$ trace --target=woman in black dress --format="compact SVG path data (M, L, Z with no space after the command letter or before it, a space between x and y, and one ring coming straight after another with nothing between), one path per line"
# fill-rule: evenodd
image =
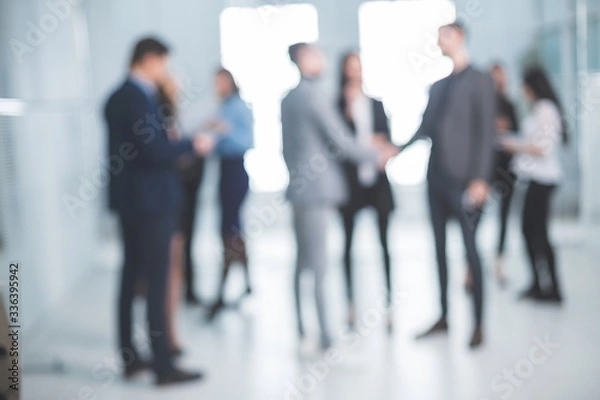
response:
M388 244L388 228L389 218L394 206L392 191L385 171L380 171L375 167L367 165L358 165L346 162L344 168L350 194L348 203L343 206L340 210L343 220L345 235L344 258L344 266L348 303L348 313L347 320L350 328L354 327L356 320L352 275L352 243L356 214L365 207L373 207L377 213L379 236L382 252L387 294L387 304L389 309L391 302L391 265ZM344 56L342 64L340 91L338 103L339 111L355 136L356 140L368 145L372 143L391 142L391 136L387 117L381 102L366 96L362 89L362 67L359 54L352 52ZM389 310L387 324L389 332L393 329L393 319Z

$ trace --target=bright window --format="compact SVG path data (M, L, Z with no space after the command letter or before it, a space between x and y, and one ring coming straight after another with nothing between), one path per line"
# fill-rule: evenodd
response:
M428 99L428 88L434 82L450 74L452 70L452 62L442 55L437 45L437 31L440 26L453 21L456 15L454 3L447 1L382 1L365 3L359 8L360 47L363 65L365 90L369 95L381 99L391 120L393 140L397 143L403 143L413 135L421 122L421 117ZM429 153L429 144L422 142L414 145L389 165L388 174L395 183L407 185L417 184L424 181L426 173L426 163Z
M255 148L246 155L246 166L251 179L251 186L254 191L263 192L279 191L287 186L288 176L281 153L281 135L280 102L286 92L298 84L299 76L297 69L293 67L287 54L288 45L299 42L316 42L318 38L318 14L314 6L306 4L294 4L285 6L237 7L225 8L220 18L222 64L234 74L240 87L242 98L252 105L255 121Z

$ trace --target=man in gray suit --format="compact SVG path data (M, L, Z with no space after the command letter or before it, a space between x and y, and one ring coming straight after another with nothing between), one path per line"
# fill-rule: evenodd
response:
M476 244L476 232L483 206L487 198L494 165L494 134L495 96L491 77L473 68L470 64L466 47L466 31L459 22L440 27L439 34L439 45L445 55L454 61L454 70L450 76L437 82L431 87L429 102L424 113L422 123L418 131L401 149L406 148L419 139L429 137L432 143L428 172L428 191L430 214L435 240L441 296L441 318L427 331L418 337L425 337L435 333L447 331L447 292L446 223L450 217L456 217L460 224L473 283L473 293L475 317L475 327L470 343L471 349L479 346L483 341L482 332L483 289L481 263Z
M327 222L330 210L346 201L348 194L340 161L349 160L359 163L370 162L383 168L388 160L399 151L394 148L385 146L377 150L358 145L336 111L333 103L329 103L320 88L319 78L323 72L325 64L323 55L314 44L298 43L289 48L289 57L301 73L301 82L282 101L281 111L283 144L283 153L290 177L287 197L293 205L293 214L294 226L297 243L297 258L294 282L295 297L298 320L298 331L301 339L305 338L301 314L300 283L301 272L308 269L314 273L317 310L321 332L321 345L324 350L331 345L331 338L327 325L323 285L327 256L326 247Z

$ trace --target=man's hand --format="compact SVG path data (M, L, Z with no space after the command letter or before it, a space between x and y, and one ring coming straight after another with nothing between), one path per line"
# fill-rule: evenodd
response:
M388 140L385 134L381 133L374 133L371 142L372 146L379 149L386 145L389 145L390 142Z
M479 179L471 181L467 189L467 192L469 200L473 205L479 208L483 206L488 197L489 193L489 184L484 180Z
M193 140L193 146L195 151L197 155L201 156L205 156L209 154L214 149L215 145L215 140L209 135L200 133Z
M379 162L379 169L384 170L389 160L399 154L399 149L393 144L389 143L378 148L379 153L380 157Z

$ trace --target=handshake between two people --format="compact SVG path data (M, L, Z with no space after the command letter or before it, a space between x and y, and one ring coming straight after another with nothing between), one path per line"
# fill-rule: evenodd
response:
M470 208L482 208L489 196L490 192L490 187L488 181L481 179L473 179L468 185L465 192L465 204ZM372 146L380 152L380 169L383 170L390 159L403 152L407 148L403 145L397 146L388 141L385 135L376 132L372 140Z
M391 143L384 134L380 133L374 133L371 143L371 146L378 151L379 155L379 159L378 166L380 170L384 170L386 166L389 161L400 153L401 149L397 146Z

